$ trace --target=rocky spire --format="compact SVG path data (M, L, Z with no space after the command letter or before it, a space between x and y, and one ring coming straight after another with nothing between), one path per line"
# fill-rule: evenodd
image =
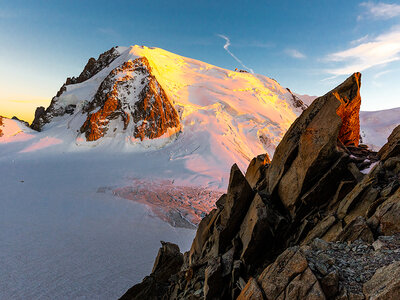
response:
M363 299L372 295L377 298L394 297L398 291L400 280L393 280L391 275L400 272L400 181L400 126L396 128L379 154L368 150L364 145L356 146L359 132L358 125L360 74L355 73L340 86L316 100L293 124L279 145L271 164L262 155L252 160L245 177L236 166L232 167L228 191L217 202L217 209L212 210L200 223L190 251L184 254L184 259L178 271L169 277L168 288L152 289L152 296L144 292L155 285L146 279L131 289L132 293L125 295L123 299L162 299Z

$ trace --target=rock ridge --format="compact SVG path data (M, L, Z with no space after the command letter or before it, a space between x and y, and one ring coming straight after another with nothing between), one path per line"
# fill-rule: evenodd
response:
M355 73L335 89L314 101L291 126L279 145L271 162L267 156L261 155L252 160L244 176L235 164L231 170L231 176L227 192L216 203L217 208L211 211L200 223L190 251L184 254L179 270L169 277L167 289L152 290L152 295L144 293L150 285L145 280L128 291L121 299L139 299L144 296L149 299L370 299L383 299L398 294L400 282L389 275L400 271L399 255L400 209L400 125L395 129L379 153L371 151L364 145L359 145L360 73Z

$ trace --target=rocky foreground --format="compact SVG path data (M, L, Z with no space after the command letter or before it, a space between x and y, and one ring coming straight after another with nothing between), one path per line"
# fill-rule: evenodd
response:
M182 255L176 245L163 242L152 271L142 282L129 289L121 299L400 299L400 125L396 128L378 153L368 150L366 146L359 144L360 73L355 73L342 84L330 92L314 101L292 125L277 148L272 163L264 154L252 160L244 176L236 165L232 166L228 191L216 203L217 208L211 211L200 223L190 251Z

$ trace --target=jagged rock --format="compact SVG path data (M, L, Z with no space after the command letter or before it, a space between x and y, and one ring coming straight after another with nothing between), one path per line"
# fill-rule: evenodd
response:
M400 232L400 188L398 188L396 192L388 199L379 206L373 216L370 218L369 223L377 230L379 234L386 235L392 235L396 233Z
M221 261L218 257L218 259L214 259L209 261L208 265L205 270L204 289L204 299L217 299L219 294L220 296L224 287L222 283L222 266Z
M185 261L178 275L170 277L170 288L163 296L167 299L230 299L357 299L364 299L363 285L369 282L378 269L400 260L400 156L397 152L396 131L392 134L379 159L376 153L363 146L357 147L356 137L358 133L359 85L360 76L357 72L336 89L315 101L292 126L278 147L271 164L265 164L262 155L253 159L244 177L236 165L232 167L228 191L216 203L217 208L201 221L189 254L185 254ZM370 166L375 163L367 175L362 175L360 171ZM381 234L395 234L391 236L380 236L376 242L373 238ZM365 288L372 295L375 291Z
M372 243L374 240L373 234L366 221L364 217L360 216L356 218L344 228L337 238L337 240L342 241L348 241L352 242L356 240L362 240L366 242Z
M397 261L387 266L382 267L376 271L376 272L370 280L363 285L363 291L367 299L386 300L395 300L399 299L400 293L400 262Z
M0 126L3 126L3 118L4 117L0 116ZM1 127L0 128L0 137L4 136L3 135L3 133Z
M80 83L92 77L106 67L119 56L119 52L117 51L116 47L114 47L109 50L99 55L97 61L94 57L90 58L84 68L84 69L78 77L67 78L66 85Z
M222 205L221 217L218 221L219 231L219 253L223 253L231 243L232 238L236 235L254 197L254 193L244 176L236 164L234 164L231 169L228 189L227 194Z
M71 114L74 110L74 105L69 105L65 106L59 102L59 98L67 89L67 85L73 84L80 83L90 78L102 70L106 67L116 58L120 55L118 51L114 47L109 50L101 54L98 59L90 58L84 69L78 78L73 77L71 78L67 78L66 83L60 88L55 97L52 98L50 105L46 109L42 106L37 108L35 112L35 117L31 125L31 128L37 131L41 131L43 126L51 121L54 117L61 116L67 114Z
M308 107L299 97L292 93L292 91L288 88L286 88L289 93L291 94L292 98L292 102L294 107L298 108L302 108L300 109L304 110Z
M306 244L315 239L315 238L319 238L321 237L335 224L336 220L335 216L331 215L327 216L322 220L310 231L306 237L302 242L302 244Z
M250 278L247 283L243 290L241 292L237 299L238 300L256 300L265 299L262 291L254 278Z
M269 251L269 249L275 249L274 245L278 242L276 239L275 233L280 225L285 219L275 210L271 206L271 204L265 204L259 194L256 194L240 227L239 234L242 244L241 258L248 266L262 259ZM257 254L257 251L262 248L266 251L262 254Z
M183 256L176 244L165 242L161 242L162 246L159 251L153 267L151 275L144 278L143 282L134 286L130 289L120 298L121 300L158 299L167 292L169 284L169 280L172 275L178 273L183 263Z
M265 178L266 170L271 162L269 157L268 154L263 154L253 158L248 167L246 172L245 177L251 187L256 190L261 190L265 188L266 187L266 183Z
M400 125L396 127L388 138L388 142L382 147L378 153L378 154L381 159L381 160L385 160L390 157L396 156L400 154Z
M20 120L18 117L14 116L10 119L15 120L22 123L26 126L29 127L29 123L23 120Z
M108 131L113 132L122 130L132 132L132 136L141 140L146 138L153 139L161 136L169 132L170 134L178 132L180 128L179 116L165 92L152 74L152 71L147 59L143 56L132 61L128 61L112 71L101 84L93 100L87 108L88 116L80 131L84 133L87 141L94 141L104 136Z
M270 194L277 192L281 201L294 218L296 208L300 205L299 200L302 193L315 185L320 178L331 168L333 161L346 154L338 150L337 145L338 140L345 145L359 143L353 140L356 136L359 141L359 128L353 128L355 125L353 119L358 119L360 97L359 93L360 83L360 73L355 73L335 89L314 101L291 126L278 146L275 152L274 157L268 171L268 190ZM336 183L331 183L329 188L337 189ZM338 168L342 167L343 162L338 162ZM308 204L302 202L303 206ZM355 134L350 134L353 130Z
M267 267L258 278L258 281L262 288L267 299L325 299L324 293L322 291L318 281L308 266L307 259L298 247L288 249L279 256L274 263Z
M320 281L321 287L327 299L331 299L337 295L339 288L339 278L338 271L334 270L323 277Z

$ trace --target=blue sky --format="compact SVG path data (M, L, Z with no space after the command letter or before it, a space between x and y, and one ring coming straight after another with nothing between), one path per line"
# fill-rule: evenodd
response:
M268 76L296 92L314 95L321 95L333 88L354 71L362 71L362 110L376 110L400 106L400 3L389 2L341 1L326 0L284 1L201 1L118 0L110 1L39 1L14 1L0 1L0 114L6 115L13 111L33 111L35 105L46 105L68 76L79 75L89 57L95 56L116 45L126 46L134 44L159 47L181 55L201 60L227 69L243 68L233 55L254 72ZM228 38L230 46L224 48Z

